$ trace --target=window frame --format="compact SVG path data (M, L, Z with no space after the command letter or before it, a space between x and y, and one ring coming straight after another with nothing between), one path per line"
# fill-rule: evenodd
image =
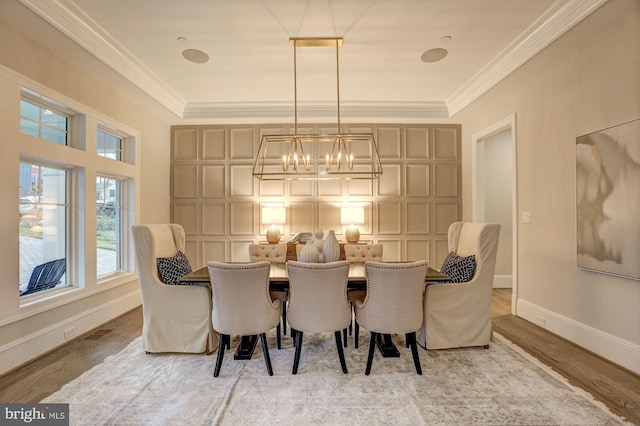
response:
M21 131L21 133L49 143L53 143L62 146L74 146L75 121L77 113L61 104L23 88L20 98L20 102L24 101L38 107L40 110L39 122L36 122L24 116L20 112L20 121L24 118L30 120L38 125L38 137ZM46 125L42 120L42 110L49 110L57 114L66 118L65 143L61 144L49 139L42 138L42 128L45 127L60 130L54 127Z
M96 154L101 157L110 159L114 161L128 162L127 154L127 150L125 148L127 135L114 129L110 126L108 126L103 123L98 123L98 126L96 134ZM102 145L104 155L99 151L100 145L98 141L98 133L102 133L106 136L111 136L119 139L120 145L117 151L119 153L119 157L115 158L108 157L106 154L106 149L105 145Z
M45 159L21 155L19 164L25 164L64 171L65 175L65 209L64 254L66 264L65 281L65 285L19 297L20 301L24 300L28 301L42 297L46 298L53 292L66 289L77 288L77 277L73 272L73 263L71 263L73 251L72 242L75 238L74 230L76 229L75 223L76 219L72 213L74 203L74 187L78 178L77 168L53 161L49 161ZM19 250L19 258L20 260L21 255ZM42 206L46 203L40 203ZM55 204L57 207L61 204ZM21 205L19 200L18 205Z
M133 222L130 216L130 209L128 205L131 189L133 185L131 178L98 171L96 175L96 182L98 178L109 179L117 181L119 185L120 199L120 204L118 208L120 210L118 240L116 246L119 268L114 271L101 275L98 272L98 264L97 253L98 245L96 240L96 276L98 284L109 281L112 278L129 272L133 270L133 264L130 260L130 251L129 247L132 243L132 239L129 236L128 230ZM98 218L97 200L96 198L96 235L97 233Z
M66 279L72 286L59 287L52 290L22 297L18 296L18 261L15 265L16 281L11 287L17 290L11 295L18 313L14 318L24 318L124 285L137 281L132 237L128 231L133 224L139 222L140 184L140 170L138 158L140 151L140 132L24 76L13 75L19 86L14 117L16 125L14 136L17 140L19 162L33 162L65 169L71 172L67 186L68 193L66 251L67 266ZM122 207L122 271L97 279L95 210L96 206L95 182L97 174L107 174L123 181ZM20 130L20 100L29 101L47 109L65 112L70 120L67 125L68 131L67 144L63 145L35 137ZM117 131L123 142L123 161L116 161L97 155L97 128L104 125L110 132ZM19 180L18 164L14 179ZM20 199L16 190L16 205ZM4 317L0 312L0 319Z

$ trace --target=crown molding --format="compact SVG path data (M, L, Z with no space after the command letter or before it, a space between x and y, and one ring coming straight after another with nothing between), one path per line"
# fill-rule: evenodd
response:
M41 17L126 79L138 87L173 113L182 119L186 101L123 46L119 43L71 1L67 0L18 0L25 6Z
M188 103L185 109L183 119L188 120L229 120L240 119L264 122L292 121L294 117L294 102L201 102L199 103ZM399 102L369 101L357 102L341 101L340 106L340 120L393 121L401 120L408 121L426 121L436 118L449 118L449 113L444 102ZM337 120L337 106L335 102L298 102L298 119L318 121Z
M25 6L41 17L180 118L189 119L248 119L291 120L293 108L292 103L260 102L189 103L112 37L70 0L18 0ZM341 118L352 119L366 119L370 121L399 120L426 121L435 118L450 118L459 112L607 1L603 0L560 0L515 40L444 102L341 102ZM298 107L300 114L316 119L335 119L335 104L314 103Z
M451 117L459 112L478 98L563 34L604 4L608 0L568 0L566 1L559 1L517 38L504 49L500 53L454 93L445 101Z

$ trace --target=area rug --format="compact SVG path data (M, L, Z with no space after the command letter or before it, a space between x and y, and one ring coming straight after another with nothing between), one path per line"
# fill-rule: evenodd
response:
M283 349L270 349L274 375L268 377L259 344L251 361L234 360L232 351L227 350L219 378L212 378L216 356L180 354L144 354L140 337L119 353L108 358L41 402L70 403L70 423L92 425L318 425L618 425L627 424L589 394L574 386L498 334L489 349L475 348L429 351L419 349L423 375L416 375L410 351L405 348L403 336L393 336L401 354L399 358L382 358L377 350L370 376L364 375L368 346L368 333L364 332L358 349L353 348L353 339L349 340L345 353L349 374L342 374L332 333L305 335L298 375L291 375L294 353L291 337L284 337ZM275 346L275 337L270 334L270 347ZM231 348L237 347L238 339L233 338Z

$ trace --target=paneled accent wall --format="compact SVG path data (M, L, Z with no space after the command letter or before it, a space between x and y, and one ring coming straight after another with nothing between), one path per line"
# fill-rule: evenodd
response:
M449 224L461 219L461 157L460 125L442 124L407 125L391 124L362 124L345 126L342 131L357 132L372 132L376 137L384 173L378 181L260 181L252 176L254 157L263 134L279 134L292 132L290 125L184 125L172 127L171 154L171 220L182 225L186 233L186 251L193 267L204 267L208 260L231 261L248 261L248 244L264 241L267 225L260 225L261 206L273 203L283 203L286 208L286 223L282 228L284 242L297 232L333 229L340 240L343 232L340 222L340 207L344 202L364 206L366 223L359 226L362 240L384 244L384 260L393 261L427 259L432 266L439 267L447 253L447 232ZM298 126L299 133L331 133L337 131L329 125L314 124Z

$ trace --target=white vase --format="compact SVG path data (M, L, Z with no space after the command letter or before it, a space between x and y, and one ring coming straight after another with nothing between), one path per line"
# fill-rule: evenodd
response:
M329 230L327 237L324 242L323 247L323 257L325 263L331 262L338 261L340 257L340 246L338 241L333 230Z
M319 253L312 241L308 240L305 245L300 252L298 259L299 261L309 263L319 263Z
M317 237L314 243L318 252L318 253L322 253L322 246L324 245L324 241L322 241L322 237L324 236L324 231L321 229L316 229L316 232L313 234Z
M317 229L314 234L315 236L314 244L320 255L320 262L322 262L323 245L324 245L323 237L324 233L322 229Z

